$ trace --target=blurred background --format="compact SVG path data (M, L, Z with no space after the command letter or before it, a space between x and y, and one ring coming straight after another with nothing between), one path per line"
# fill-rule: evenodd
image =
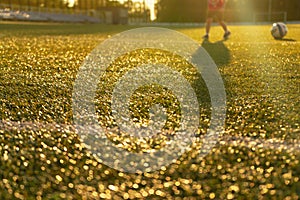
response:
M191 23L197 23L204 22L206 14L207 0L50 0L0 0L0 20L35 21L49 22L90 23L119 24L128 24L158 22L171 22L176 23L180 22ZM300 0L227 0L227 3L225 16L228 22L251 22L274 21L293 21L300 20Z

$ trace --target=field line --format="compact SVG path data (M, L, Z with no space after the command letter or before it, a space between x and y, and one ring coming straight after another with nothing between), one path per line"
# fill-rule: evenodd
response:
M223 146L228 145L239 147L244 147L252 149L252 148L259 149L269 149L283 151L295 151L300 152L300 140L298 139L285 140L277 138L271 139L265 139L248 137L223 135L220 139L218 144ZM4 131L47 131L70 132L75 132L75 127L71 124L44 123L40 122L32 122L28 121L22 122L18 122L6 120L0 120L0 135ZM300 132L300 130L296 130Z

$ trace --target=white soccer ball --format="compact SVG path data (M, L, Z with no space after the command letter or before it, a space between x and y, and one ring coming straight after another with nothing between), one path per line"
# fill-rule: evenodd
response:
M272 27L271 32L272 36L276 39L281 39L287 34L288 30L287 26L284 23L280 22L276 22L278 23L274 23Z

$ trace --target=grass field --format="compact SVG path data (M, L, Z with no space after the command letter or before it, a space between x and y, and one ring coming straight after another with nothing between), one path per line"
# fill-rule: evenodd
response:
M191 198L202 199L300 199L300 67L300 25L288 24L289 32L284 40L274 40L270 34L270 25L231 25L232 36L229 40L223 41L220 27L213 27L210 41L202 41L203 27L171 27L199 42L210 54L216 63L224 81L227 95L227 115L224 134L220 139L220 143L202 160L197 157L197 147L183 155L177 162L156 172L137 174L121 173L100 163L83 147L72 125L72 89L78 71L86 56L101 42L115 34L135 27L125 26L53 24L32 24L0 23L0 183L0 199L130 199L135 198L158 199L166 198L173 199ZM110 93L116 78L122 76L111 69L110 74L102 80L107 88L98 92L100 102L97 106L100 123L105 126L110 126L114 123L110 113ZM162 88L152 87L139 92L143 95L154 94L152 99L166 105L170 105L172 115L167 128L173 129L179 121L174 98L161 98L173 96ZM151 51L131 53L113 64L117 70L130 68L130 60L136 56L135 62L140 63L146 58L151 60ZM202 112L199 132L204 135L210 121L209 106L200 102ZM183 73L189 66L181 60L174 62L166 58L173 56L160 52L158 58L164 63L172 65ZM187 71L185 75L189 81L194 80L197 74ZM146 116L145 111L135 113L140 121ZM132 143L123 147L134 151L137 147ZM141 109L141 100L136 96L137 108ZM201 89L195 88L197 95L201 96ZM123 138L117 135L117 140L121 143ZM146 106L152 103L147 101ZM157 90L161 95L155 94Z

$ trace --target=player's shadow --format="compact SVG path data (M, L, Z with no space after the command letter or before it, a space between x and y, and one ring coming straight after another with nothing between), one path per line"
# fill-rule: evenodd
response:
M212 67L211 64L211 60L212 59L216 65L218 68L226 65L230 63L231 55L229 49L225 46L224 41L218 41L213 43L207 40L202 43L200 48L193 54L192 58L192 62L195 63L201 62L202 67ZM210 92L206 82L205 81L202 76L204 74L199 74L199 77L193 81L192 86L198 99L201 106L204 106L205 110L209 110L211 106ZM213 68L211 72L211 70L206 70L206 76L206 81L209 81L211 85L212 84L214 80L219 78L213 76L217 75L214 70ZM211 58L211 59L210 59L205 58L206 51L208 53ZM210 85L210 87L214 87L215 86ZM209 73L208 75L207 73L208 71Z
M276 40L281 41L296 42L297 40L290 38L284 38L280 39L276 39Z
M208 40L204 40L201 45L208 53L214 61L218 67L221 67L229 63L231 59L231 54L229 49L225 46L224 41L226 40L222 40L215 42L211 42Z
M210 56L218 68L225 66L230 63L231 58L231 54L229 49L225 46L224 41L225 40L215 42L211 42L207 40L205 40L201 45L201 47L196 51L192 57L192 62L197 63L199 62L198 58L199 59L204 59L204 60L199 61L205 66L206 64L211 65L211 63L210 59L205 59L204 51L205 50ZM208 111L211 106L211 101L209 91L207 85L204 80L202 76L203 75L199 75L199 78L194 80L192 84L192 86L199 101L199 104L205 107L206 111L207 109ZM210 81L213 81L213 79L218 77L211 77L212 74L210 74ZM198 57L199 55L204 56L204 57ZM214 72L213 75L217 75Z

